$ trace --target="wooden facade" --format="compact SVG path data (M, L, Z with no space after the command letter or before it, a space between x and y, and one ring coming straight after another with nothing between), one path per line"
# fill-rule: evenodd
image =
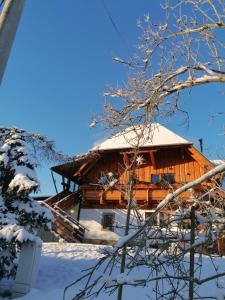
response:
M133 186L134 192L134 197L139 205L143 208L150 209L154 209L159 201L163 200L171 189L175 190L183 185L200 177L209 170L213 168L213 164L200 153L192 144L185 145L143 148L139 150L137 155L142 157L142 163L135 166L135 181ZM131 148L105 151L91 152L84 157L72 163L54 167L53 170L63 176L62 182L65 182L65 177L69 181L73 181L77 183L82 194L82 207L89 208L122 208L127 206L127 194L123 191L128 182L132 171L129 167L131 163L134 152ZM193 191L188 191L179 197L186 202L190 201L193 195ZM112 178L116 178L116 185L109 188L107 186L110 181L109 174L112 174ZM167 183L167 177L173 180ZM201 186L196 189L201 190ZM155 177L158 181L154 182Z
M53 227L61 237L69 241L85 239L85 230L94 232L98 231L98 236L102 236L107 228L118 234L118 238L123 235L124 230L118 228L116 224L126 223L124 217L128 202L128 194L127 189L132 178L132 192L144 219L146 218L169 193L198 178L213 168L214 164L210 161L189 142L160 125L156 123L154 131L155 136L151 136L151 141L135 150L125 142L121 143L120 137L105 142L101 145L85 154L77 156L70 162L53 167L52 171L60 175L62 179L63 192L45 201L45 206L49 206L55 217ZM202 195L213 186L211 181L207 181L181 194L179 200L183 207L189 207L195 196ZM175 202L167 206L162 212L162 216L169 216L171 211L177 209ZM158 221L160 225L160 215Z

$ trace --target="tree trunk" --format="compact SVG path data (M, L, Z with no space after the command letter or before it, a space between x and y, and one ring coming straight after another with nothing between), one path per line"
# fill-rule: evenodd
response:
M129 231L130 219L131 210L131 206L133 195L133 175L131 175L129 186L128 195L128 206L126 220L124 236L128 235ZM125 244L122 249L122 255L121 260L120 273L124 273L125 269L126 257L126 252L127 248ZM117 300L122 300L123 286L124 285L119 285L118 289L118 293Z

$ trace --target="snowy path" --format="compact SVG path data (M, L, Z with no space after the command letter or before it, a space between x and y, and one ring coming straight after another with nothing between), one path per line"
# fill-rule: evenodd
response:
M40 269L34 289L27 295L24 297L18 299L23 300L62 300L62 298L64 287L72 282L80 276L82 270L87 268L95 263L100 256L100 254L96 251L103 246L88 245L82 244L64 244L51 243L43 245L43 253L41 259ZM152 297L152 286L145 287L147 288L137 287L125 287L124 299L134 300L155 299ZM221 296L225 291L223 288L218 289L215 282L211 282L203 287L199 287L199 293L203 296L218 296L219 300L225 299ZM203 272L208 275L211 269L211 262L207 259L205 259ZM216 264L219 265L221 270L225 270L225 258L216 258ZM116 294L109 297L107 294L103 294L98 297L98 300L112 299L116 299ZM67 295L66 300L71 300L74 294L75 288L72 288ZM220 286L225 286L225 279L220 279L219 282ZM77 290L80 287L76 287Z

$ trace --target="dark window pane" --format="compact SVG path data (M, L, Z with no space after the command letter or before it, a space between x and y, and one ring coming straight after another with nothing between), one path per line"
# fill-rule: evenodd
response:
M102 227L103 229L107 229L112 231L113 229L115 215L114 214L110 214L110 213L108 214L103 214L102 217Z
M110 181L114 179L118 180L119 179L119 175L118 174L114 174L110 172L109 174L108 172L108 177Z
M160 182L160 176L155 174L152 174L151 177L151 182L154 184L156 184Z
M145 153L143 154L140 155L143 157L143 164L150 164L151 162L149 153Z
M108 182L107 177L105 176L101 176L99 179L99 184L106 185Z
M187 219L184 219L179 223L179 227L182 229L191 229L191 220L186 218Z
M160 226L168 226L168 225L170 222L171 215L168 213L164 212L160 212Z
M171 184L175 183L175 175L173 174L162 174L162 180L166 182L167 183Z
M153 213L154 212L145 212L145 220L147 220ZM153 225L156 226L158 225L157 218L156 216L153 221Z

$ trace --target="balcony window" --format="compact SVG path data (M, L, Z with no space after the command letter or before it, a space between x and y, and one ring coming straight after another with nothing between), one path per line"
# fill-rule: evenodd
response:
M151 177L151 183L156 184L158 184L160 181L160 176L156 174L152 174Z
M162 177L162 180L166 183L171 184L175 183L175 175L173 174L162 174L161 179Z
M108 180L106 176L101 176L98 181L100 183L98 184L104 185L108 184Z
M115 183L119 181L119 176L118 174L114 174L110 172L106 175L103 175L99 178L98 183L102 185L110 185L111 182L115 182Z

